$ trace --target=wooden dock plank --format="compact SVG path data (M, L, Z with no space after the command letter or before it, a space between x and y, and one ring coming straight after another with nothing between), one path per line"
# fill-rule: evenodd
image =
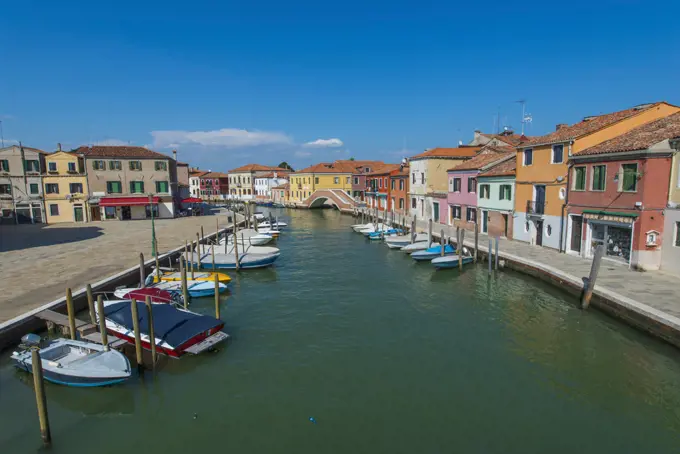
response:
M35 315L36 317L41 319L55 324L61 326L69 326L68 316L64 314L50 310L44 310ZM91 331L97 328L95 326L88 322L76 319L76 329L80 332L87 331Z
M80 338L96 343L101 344L102 340L101 336L99 332L95 332L83 336ZM110 347L116 349L120 348L128 343L122 339L114 338L109 344Z

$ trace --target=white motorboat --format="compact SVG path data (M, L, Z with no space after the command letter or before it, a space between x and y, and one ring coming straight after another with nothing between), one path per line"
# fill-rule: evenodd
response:
M418 251L422 251L427 249L432 246L439 246L439 242L431 242L427 241L419 241L412 244L409 244L401 248L401 251L408 253L412 253Z
M258 254L262 255L273 254L279 254L281 250L275 247L267 246L241 245L239 242L238 249L239 254L242 253ZM221 254L234 255L234 247L233 243L227 244L225 249L224 245L216 245L218 246L207 245L204 256L209 260L211 256L211 248L215 246L215 254Z
M288 226L288 224L284 222L278 221L274 221L271 225L269 221L263 221L265 222L258 223L258 230L261 229L271 229L273 224L273 228L277 230L280 230Z
M245 229L237 232L236 238L239 244L250 245L257 246L266 244L272 241L274 237L269 234L260 232L253 229ZM227 236L220 239L219 244L224 245L225 241L229 240L229 244L234 242L234 236L235 235L231 234Z
M389 248L396 249L400 249L411 244L411 234L403 235L390 236L385 238L385 243ZM427 241L428 237L427 233L416 233L414 242Z
M360 233L367 231L371 232L376 231L376 226L374 223L368 223L366 224L361 224L353 225L352 228L355 232ZM378 223L377 226L378 230L386 227L384 223Z

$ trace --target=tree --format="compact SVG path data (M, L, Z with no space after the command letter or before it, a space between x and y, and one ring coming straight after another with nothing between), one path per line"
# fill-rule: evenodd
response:
M294 170L288 163L284 161L285 162L281 162L278 166L280 168L288 169L293 172L294 172Z
M355 158L354 157L350 157L349 160L350 161L355 161Z

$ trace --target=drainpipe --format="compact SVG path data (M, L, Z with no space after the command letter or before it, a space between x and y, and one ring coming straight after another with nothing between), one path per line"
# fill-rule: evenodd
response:
M572 154L572 149L573 141L570 141L568 148L568 165L566 178L565 199L564 203L562 205L561 209L560 230L559 247L558 252L566 252L566 245L567 241L564 230L565 228L565 210L568 204L569 199L570 177L572 164L569 164L569 160Z

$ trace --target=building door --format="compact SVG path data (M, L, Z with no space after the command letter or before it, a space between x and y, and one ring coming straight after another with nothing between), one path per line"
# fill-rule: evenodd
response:
M482 233L488 233L488 211L484 210L483 209L481 213L482 215Z
M578 252L580 253L581 251L582 234L583 220L582 216L572 216L571 239L570 243L570 247L571 251Z
M42 223L42 211L40 207L36 207L34 206L32 207L33 221L35 223Z
M129 206L122 206L122 220L130 220L131 218L131 207Z
M435 202L433 204L433 222L439 222L439 203Z
M101 221L101 211L99 206L91 206L90 209L90 219L93 221Z
M543 226L543 220L539 220L535 222L536 228L536 240L535 244L539 246L542 246Z
M83 209L82 205L74 205L74 221L77 222L84 222Z
M507 238L508 237L509 219L508 214L502 214L503 222L503 236Z

